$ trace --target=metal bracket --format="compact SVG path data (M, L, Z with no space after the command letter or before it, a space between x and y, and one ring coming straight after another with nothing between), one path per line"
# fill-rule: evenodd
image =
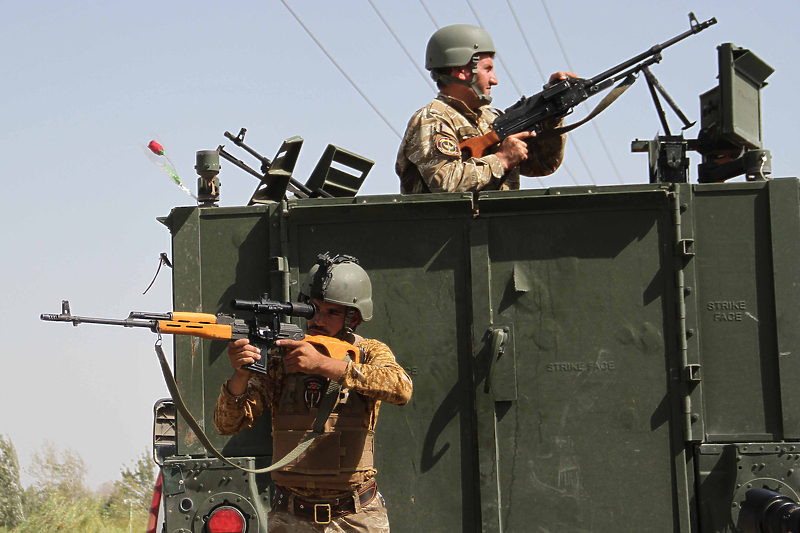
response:
M484 393L488 394L492 390L492 396L495 401L513 401L517 399L516 366L513 337L513 324L492 326L487 332L486 340L490 340L489 351L490 358L484 385Z
M688 364L683 368L683 373L682 380L686 382L692 382L697 383L701 381L701 365L697 364Z
M181 464L171 464L162 467L162 471L163 491L165 496L170 496L183 493L186 491Z
M289 266L287 258L280 256L274 256L270 258L270 273L289 273Z
M694 239L680 239L676 244L675 255L684 258L691 258L695 256L695 254L693 251Z
M491 379L492 369L496 360L505 352L505 345L508 338L509 331L509 327L500 327L498 328L490 328L488 332L491 337L491 348L489 365L485 379L484 392L488 394L491 386Z

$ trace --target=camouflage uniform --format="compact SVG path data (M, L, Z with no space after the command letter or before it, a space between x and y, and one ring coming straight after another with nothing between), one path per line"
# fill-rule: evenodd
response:
M399 149L395 169L401 181L401 192L405 194L431 192L452 192L494 190L515 190L520 188L520 174L527 176L543 176L551 174L559 167L563 159L566 135L555 136L548 139L528 141L528 158L517 167L505 172L497 155L487 154L480 158L461 159L459 144L469 138L489 133L495 120L501 112L489 106L483 106L474 111L458 99L440 93L431 103L416 112L409 122ZM561 121L550 120L544 123L545 130L559 126Z
M387 402L396 405L404 405L411 399L412 383L406 372L397 362L389 347L377 340L359 338L353 335L349 340L364 350L364 358L362 363L349 362L345 371L338 381L342 388L359 394L366 406L365 423L366 429L374 431L381 402ZM224 383L215 406L214 420L217 431L223 435L232 435L249 426L268 408L277 413L282 395L285 376L281 357L274 357L268 362L268 375L255 374L251 375L246 392L237 398L231 395ZM334 519L325 526L316 524L307 518L296 517L285 510L272 510L269 515L269 531L349 531L378 532L389 531L388 516L379 495L357 513ZM313 489L303 486L284 486L287 491L305 499L313 500L344 498L373 480L377 471L373 468L355 474L349 491L319 488Z

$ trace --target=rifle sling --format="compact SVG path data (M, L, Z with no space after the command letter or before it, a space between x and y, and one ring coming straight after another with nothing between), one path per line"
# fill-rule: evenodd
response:
M583 119L575 123L562 127L543 131L537 134L537 139L544 139L563 134L573 130L586 123L594 118L607 108L617 99L636 81L636 77L631 73L620 83L611 90L589 114Z
M329 380L329 385L320 403L317 416L314 423L312 432L305 436L296 447L283 458L270 466L262 469L250 469L242 467L232 462L215 448L188 409L182 399L176 382L167 362L165 355L161 346L161 338L160 335L155 345L155 349L168 390L177 409L184 418L187 424L194 432L196 437L208 452L228 465L246 472L256 474L267 473L282 468L293 461L309 448L316 438L324 433L325 424L336 405L341 387L335 380ZM349 355L343 360L350 362Z

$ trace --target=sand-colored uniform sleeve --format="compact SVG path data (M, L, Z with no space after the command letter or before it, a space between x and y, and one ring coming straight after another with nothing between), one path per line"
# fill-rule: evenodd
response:
M379 341L371 339L365 339L358 345L364 349L364 363L349 363L343 375L339 380L340 385L376 400L400 406L407 404L411 397L413 387L411 379L403 368L397 362L393 354L387 345Z
M555 172L559 167L563 160L566 142L566 134L557 135L538 139L533 139L528 144L529 150L527 159L520 164L519 168L522 175L532 177L546 176ZM543 122L543 132L559 127L563 124L563 119L551 119Z
M502 179L504 171L499 158L492 154L479 158L470 158L462 161L459 145L462 139L458 133L459 126L455 124L450 116L433 106L428 106L417 112L410 120L398 154L396 170L401 179L401 192L406 193L433 192L462 192L483 190L489 183Z
M280 398L280 391L276 391L274 384L281 383L282 366L280 358L275 357L268 364L268 374L265 376L261 374L254 374L250 377L246 391L240 396L232 396L227 388L227 383L223 383L214 410L214 423L219 435L233 435L246 428L251 427L257 418L268 408L273 407L273 398Z

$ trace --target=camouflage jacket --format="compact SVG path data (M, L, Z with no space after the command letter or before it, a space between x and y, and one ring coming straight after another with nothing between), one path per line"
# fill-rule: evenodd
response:
M410 120L399 149L395 169L400 179L402 193L449 192L492 190L514 190L520 188L520 174L527 176L545 176L553 173L562 163L566 138L565 134L540 141L530 140L528 158L517 167L505 172L497 155L489 154L482 157L462 160L459 145L463 140L488 133L501 111L489 106L483 106L476 111L471 109L459 100L440 93L435 100L415 113ZM545 123L545 130L557 127L562 121L550 121Z
M342 388L357 392L363 396L369 413L367 429L374 430L381 402L386 402L396 405L405 405L410 399L412 392L412 382L405 370L397 362L389 347L377 340L364 339L356 344L363 349L364 359L361 363L349 362L345 371L339 381ZM255 420L267 409L276 410L281 397L285 376L281 357L272 357L268 363L268 375L253 373L249 380L247 390L241 395L236 397L230 394L224 383L214 409L214 421L217 431L222 435L231 435L252 426ZM336 497L339 493L322 489L314 491L291 488L302 496ZM356 484L353 489L374 477L375 469L363 473L363 479Z

